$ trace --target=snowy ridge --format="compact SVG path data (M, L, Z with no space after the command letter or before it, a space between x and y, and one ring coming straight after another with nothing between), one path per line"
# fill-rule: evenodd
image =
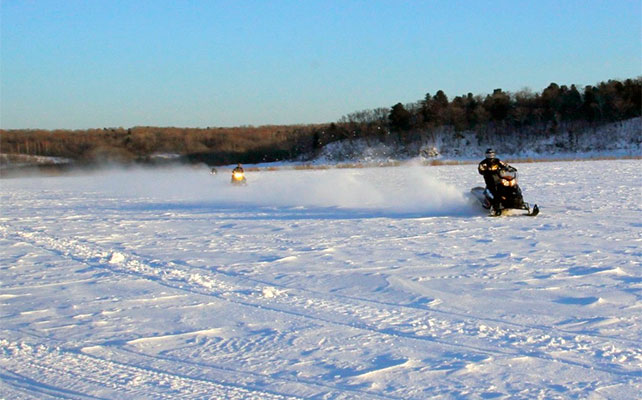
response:
M10 181L2 193L0 280L0 398L363 398L374 399L475 398L582 398L586 397L631 398L642 389L642 284L637 176L640 160L518 165L526 195L544 205L539 217L489 219L457 196L480 180L472 166L385 168L359 170L248 172L248 187L229 189L228 177L213 177L203 170L183 169L170 172L130 171L94 178L73 177ZM325 196L328 176L343 193ZM431 176L420 186L428 193L414 194L423 173ZM284 196L308 187L314 195ZM137 184L157 178L148 190L141 191ZM542 166L555 176L554 180L543 179ZM617 170L619 180L605 179ZM371 201L359 202L361 194Z
M416 157L422 157L428 159L455 159L476 160L482 158L487 147L494 147L501 159L585 159L605 157L642 157L642 117L628 120L599 126L575 126L571 124L562 124L555 133L547 133L545 127L524 128L522 131L500 136L492 129L482 133L471 131L456 132L452 127L442 127L421 141L410 145L406 148L378 143L374 144L364 140L346 140L331 143L323 148L317 158L317 162L356 161L370 162L395 160Z

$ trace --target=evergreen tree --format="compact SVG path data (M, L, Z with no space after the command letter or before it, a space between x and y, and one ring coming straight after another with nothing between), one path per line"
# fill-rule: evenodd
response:
M560 113L563 120L575 120L579 118L581 113L582 102L582 98L580 93L577 89L575 85L571 85L570 89L566 88L566 86L562 86L562 91L560 103Z
M589 85L585 87L583 104L582 105L582 113L584 117L587 121L592 122L597 121L602 119L602 112L600 104L600 98L598 89Z
M409 130L411 127L411 120L412 116L410 112L406 110L402 103L398 103L392 107L389 117L390 125L391 129L396 130Z
M557 115L559 114L561 102L561 91L559 86L555 83L551 83L546 89L544 89L540 98L543 115L545 121L557 121Z
M504 121L507 117L511 109L511 103L510 96L499 88L500 89L495 89L492 95L486 97L484 101L484 107L490 115L491 118L496 121Z

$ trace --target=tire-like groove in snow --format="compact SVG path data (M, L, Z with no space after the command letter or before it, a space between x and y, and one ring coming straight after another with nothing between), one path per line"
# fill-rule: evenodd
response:
M199 273L184 270L185 266L171 262L165 263L118 251L107 250L95 244L69 239L54 237L42 231L11 228L0 224L0 233L7 239L22 241L94 267L105 268L113 272L133 275L155 281L166 286L202 295L208 295L243 306L255 307L319 322L349 327L383 335L389 335L410 340L420 340L496 356L525 356L556 363L630 377L641 377L642 372L637 365L631 365L633 370L616 369L595 355L584 354L582 359L591 361L585 362L547 356L541 349L553 343L568 352L582 353L582 348L607 348L614 340L624 345L619 355L631 360L642 359L639 343L630 340L584 334L578 335L558 330L553 330L559 337L550 337L551 330L498 321L491 322L505 326L492 326L489 332L496 332L496 337L489 336L487 328L484 335L480 337L482 318L446 312L343 296L332 295L303 289L283 288L285 294L267 299L260 296L264 283L250 278L214 270L199 269ZM438 320L432 317L430 326L426 325L427 315L445 314L452 318ZM404 313L396 312L400 307L404 307Z

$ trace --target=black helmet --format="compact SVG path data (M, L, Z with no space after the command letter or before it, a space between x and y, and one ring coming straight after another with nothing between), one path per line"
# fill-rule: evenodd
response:
M494 149L490 148L488 148L485 153L486 158L489 159L494 159L496 154Z

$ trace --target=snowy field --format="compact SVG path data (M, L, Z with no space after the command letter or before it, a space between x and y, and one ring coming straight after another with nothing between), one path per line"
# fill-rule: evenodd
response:
M469 399L635 399L642 394L642 160L516 164L526 201L541 205L540 216L490 218L469 202L465 192L483 182L474 165L394 168L262 171L248 173L248 187L230 187L228 170L212 176L206 168L116 171L74 176L2 180L0 226L0 398L13 399Z

